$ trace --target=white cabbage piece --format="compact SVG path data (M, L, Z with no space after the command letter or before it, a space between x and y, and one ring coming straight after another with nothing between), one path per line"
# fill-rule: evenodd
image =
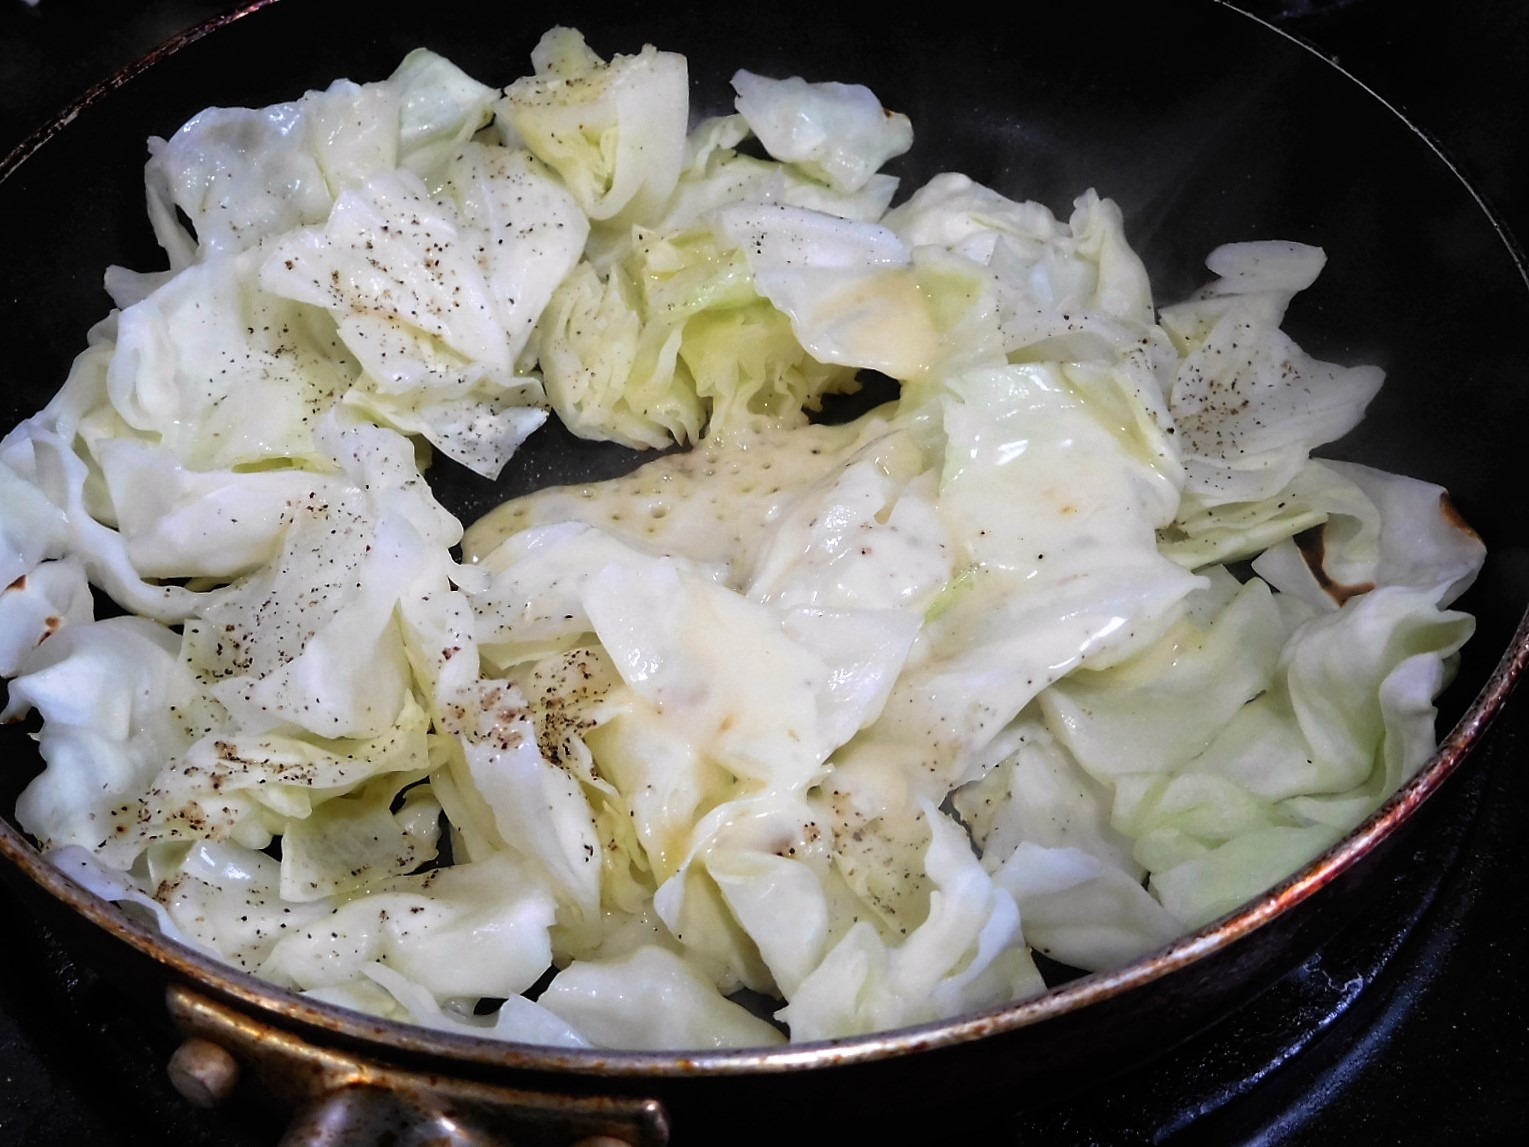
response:
M938 335L919 294L917 281L908 270L909 253L894 233L880 224L859 222L782 203L740 203L721 208L711 216L719 240L742 252L753 275L755 289L791 319L792 329L800 343L819 361L879 370L896 378L916 377L931 368L938 345Z
M105 372L111 405L134 431L156 436L190 467L211 468L314 458L313 429L317 419L349 387L356 373L355 361L336 349L334 324L326 314L257 289L255 278L263 254L256 249L242 254L217 256L188 268L118 318L116 347Z
M917 618L892 610L775 609L758 605L729 590L655 563L648 569L614 577L608 566L586 584L584 599L596 632L626 684L653 707L653 716L665 726L679 725L679 736L742 780L755 780L777 792L799 790L812 780L830 752L876 716L917 632Z
M886 216L883 226L849 222L782 204L738 204L719 209L714 216L719 233L746 254L759 291L790 316L797 338L819 359L875 369L905 380L1002 364L1005 359L1113 362L1122 356L1143 360L1142 399L1165 426L1169 420L1157 374L1173 363L1173 349L1155 325L1145 270L1125 240L1119 208L1091 193L1079 198L1068 230L1060 227L1043 206L1011 202L959 176L942 176Z
M748 594L767 603L813 607L899 609L919 617L955 576L956 542L936 506L934 473L920 470L911 477L891 471L897 451L880 442L800 494L778 517L749 577ZM915 446L907 465L915 469L923 460Z
M654 898L655 911L690 954L704 958L719 982L772 991L782 968L788 982L805 974L813 949L786 942L804 924L826 942L830 921L820 931L809 924L826 894L818 885L832 881L820 843L825 835L802 797L819 769L810 766L877 716L917 630L917 615L891 610L753 609L754 617L767 621L773 613L781 634L799 647L794 666L780 664L789 647L736 615L716 628L721 641L690 664L660 666L656 677L669 679L649 692L641 683L635 689L658 701L650 712L639 709L610 721L609 732L593 741L597 763L627 794L637 832L645 844L655 839L665 850L649 857L658 886ZM777 892L739 886L740 863L757 872L767 856L806 858L809 852L822 860L810 870L787 866L778 874L794 886ZM770 728L777 702L794 700L775 681L816 692L817 730ZM674 831L671 808L681 802L652 799L675 791L676 778L699 791L688 838ZM710 677L704 697L674 700L675 687ZM760 762L741 760L741 748L754 755L756 742L775 772L756 776ZM679 661L688 651L667 641L652 648ZM809 770L804 781L785 772L797 754ZM610 740L634 732L640 740L635 752ZM736 671L732 665L785 670L779 675ZM795 918L793 893L806 897L804 919ZM737 655L731 665L719 661L715 652L725 647ZM700 751L693 762L678 756L682 747ZM693 782L675 767L682 764L695 771ZM811 708L798 704L794 710L808 717ZM839 924L856 909L838 912Z
M210 732L187 728L194 741L161 766L132 806L132 828L113 843L117 855L131 857L155 843L194 840L232 840L252 848L263 848L297 821L318 815L337 825L347 820L347 805L320 815L323 804L346 794L360 793L350 810L372 803L390 804L399 791L428 773L424 712L411 699L393 728L371 738L320 739L271 733L249 734L229 724ZM291 900L310 900L382 870L413 868L409 856L424 856L433 846L433 832L403 816L382 824L377 816L376 841L354 840L350 849L337 837L321 857L302 840L323 829L299 830L299 847L281 863L283 893ZM184 703L175 710L188 723L197 711L193 703Z
M263 847L281 827L281 817L303 817L325 790L348 791L375 771L420 771L425 764L424 717L415 706L418 743L400 756L393 722L405 708L405 661L400 643L394 660L400 689L388 701L387 642L361 637L379 656L351 674L335 673L346 660L335 651L364 635L388 636L399 591L409 592L407 567L443 585L456 524L417 487L407 443L377 439L381 431L356 428L333 435L336 452L349 459L356 486L309 474L301 506L288 499L282 511L298 519L284 535L288 565L281 573L262 573L233 591L207 596L182 638L156 626L124 632L180 652L167 665L130 645L120 655L139 658L133 673L121 673L120 689L153 673L142 698L136 731L108 736L61 715L44 727L44 757L61 761L42 775L36 800L48 806L33 832L48 841L65 830L40 821L65 818L71 840L87 830L77 817L102 819L102 809L56 806L77 802L67 795L44 798L51 786L64 786L83 736L137 777L138 786L108 785L91 799L114 801L92 844L130 861L149 841L225 834ZM66 659L54 673L86 673L119 647L119 622L85 625L81 657ZM336 564L349 563L375 584L371 597L335 586ZM310 743L280 732L282 712L319 738ZM97 695L100 687L83 681L73 687L109 715L114 706ZM380 742L324 747L324 736L381 736ZM77 643L50 640L37 654L64 657ZM14 705L28 704L28 684L12 689ZM321 782L324 761L339 767L334 779ZM332 610L332 625L320 624L325 600ZM228 707L241 707L246 720L230 720ZM365 519L378 523L378 531L357 528ZM244 598L253 606L248 616L236 605Z
M260 965L261 976L303 988L346 983L373 961L395 970L438 998L512 997L529 988L551 964L549 931L554 915L553 898L531 873L504 853L493 857L392 880L357 899L331 902L326 913L285 929Z
M1090 971L1116 968L1167 945L1182 933L1182 924L1159 903L1128 870L1108 864L1093 853L1067 847L1051 848L1024 840L995 873L995 883L1010 894L1019 908L1025 940L1033 949L1063 963Z
M1019 935L1020 914L1009 894L993 882L972 853L964 831L927 803L922 811L929 829L926 867L933 887L927 918L897 943L889 943L869 921L857 922L804 981L777 1017L789 1025L794 1040L837 1038L941 1019L1036 993L1045 987Z
M175 714L175 701L189 692L190 681L176 658L180 638L164 626L139 617L119 617L62 628L23 660L20 674L8 682L8 698L0 720L17 720L34 708L44 721L37 742L47 768L29 783L16 802L17 822L46 848L78 845L110 857L114 847L136 835L138 800L166 761L179 755L192 739Z
M399 164L431 182L433 173L443 172L464 143L492 120L492 106L501 92L470 77L448 59L423 47L408 52L386 83L398 95Z
M1268 548L1254 563L1254 570L1282 592L1295 594L1315 608L1334 609L1351 597L1379 586L1400 586L1430 592L1441 607L1450 605L1473 583L1485 558L1484 544L1453 507L1443 487L1361 465L1334 461L1323 464L1338 489L1325 522L1311 535L1285 540Z
M1002 331L1006 347L1017 356L1041 360L1107 360L1142 346L1152 353L1154 369L1168 372L1177 363L1170 346L1155 326L1151 292L1144 266L1126 241L1120 209L1091 190L1077 199L1064 237L1035 249L1007 234L995 238L993 252L986 264L997 278Z
M134 567L121 534L93 518L87 484L92 476L88 462L73 451L58 433L46 427L41 416L24 423L5 440L5 456L12 462L25 462L22 468L52 504L62 510L68 538L64 551L80 562L91 584L101 587L120 605L134 613L166 623L181 622L195 610L203 595L183 586L146 580Z
M818 814L801 794L765 794L727 802L709 811L696 834L698 845L686 864L653 893L654 908L689 956L703 962L721 984L749 983L757 990L789 999L863 909L832 868Z
M1101 198L1092 188L1077 199L1069 223L1072 244L1063 250L1072 257L1074 267L1079 261L1093 266L1093 274L1084 277L1088 285L1083 298L1091 300L1093 309L1120 321L1132 324L1150 325L1153 317L1152 293L1145 266L1127 241L1120 209L1112 200ZM1056 297L1053 307L1070 307L1071 301L1064 297Z
M607 531L573 521L527 529L510 537L479 563L493 574L489 586L470 596L473 608L479 617L478 640L487 657L505 667L550 653L570 649L595 628L583 603L588 582L596 576L610 577L612 568L624 576L640 577L656 561L707 581L720 582L726 573L722 567L656 555Z
M44 560L63 556L68 536L67 521L62 509L51 501L37 485L11 468L0 453L0 585L9 587L32 571Z
M815 615L762 607L731 591L656 562L649 569L622 576L609 568L588 582L583 601L601 641L634 697L624 710L592 732L589 741L602 770L627 797L638 834L660 881L676 871L699 843L692 832L697 820L719 802L762 791L801 792L820 775L830 752L879 712L892 677L906 656L917 624L893 613L865 611Z
M526 438L545 423L548 414L539 380L527 375L504 387L486 386L464 397L437 397L428 393L402 396L358 388L345 394L345 404L375 422L428 441L444 455L485 478L497 477ZM384 337L396 333L395 329L377 332Z
M374 883L360 897L339 896L299 903L281 899L276 860L233 843L200 842L162 872L156 897L178 932L199 947L214 949L223 959L281 985L303 990L343 989L380 966L390 988L408 983L437 1003L517 995L539 978L549 965L553 900L531 874L506 855Z
M882 220L912 248L935 247L986 268L1002 349L1018 360L1111 361L1121 354L1139 355L1145 346L1153 372L1170 371L1177 363L1172 348L1155 324L1151 292L1144 267L1126 240L1119 207L1090 190L1079 197L1065 226L1043 204L1013 201L956 173L935 176Z
M532 1000L518 995L509 996L491 1015L480 1015L464 1001L450 1000L444 1008L433 994L390 966L375 961L361 966L359 977L344 984L316 987L303 992L305 996L379 1016L456 1034L490 1038L545 1047L587 1047L590 1043L567 1023Z
M32 648L67 624L91 620L93 608L82 563L77 556L66 556L70 531L65 514L32 479L17 473L6 461L7 454L23 465L35 461L23 432L13 432L0 447L0 676L13 677Z
M288 819L281 831L282 897L289 901L303 901L354 891L385 877L405 875L437 859L441 806L427 784L401 789L396 776L389 776L367 783L345 796L323 802L305 817Z
M462 727L454 730L458 735L472 792L487 808L489 845L511 850L544 874L543 879L586 924L599 918L602 841L589 802L574 771L542 755L526 699L513 684L482 682L476 696L447 699L462 712Z
M1351 430L1382 383L1383 373L1375 367L1345 367L1312 359L1278 328L1290 299L1313 282L1326 259L1320 249L1292 243L1262 242L1226 245L1210 254L1206 264L1220 276L1189 300L1161 310L1160 322L1176 340L1183 356L1169 399L1184 455L1187 489L1204 505L1256 501L1277 494L1302 468L1311 450Z
M435 502L415 470L409 442L377 427L358 426L325 432L334 460L345 467L347 482L316 487L287 530L281 560L216 596L187 629L187 656L216 698L249 733L293 726L329 738L378 736L394 725L409 687L410 667L394 611L399 601L422 593L446 591L452 566L447 548L460 536L460 525ZM369 651L365 662L351 655L356 648Z
M472 151L476 165L463 158L461 171L480 218L469 222L450 202L431 197L422 183L407 173L385 172L340 195L323 228L297 231L269 247L259 277L264 290L336 312L341 334L383 391L413 390L423 382L426 370L405 357L395 365L387 356L390 347L369 348L363 340L378 337L371 325L354 325L371 315L433 337L462 360L463 379L444 379L466 390L482 374L510 377L518 351L506 333L513 324L521 344L529 330L515 285L521 276L536 278L537 261L548 263L547 279L533 291L543 301L573 262L583 240L577 225L567 237L555 234L575 219L557 186L522 162L496 163L485 148ZM535 202L518 221L494 196L512 198L533 195ZM508 265L500 266L497 239L512 239ZM528 231L522 236L501 234L518 223ZM497 272L502 292L490 289L489 276ZM540 308L532 299L528 310L533 321ZM483 167L499 166L497 178ZM492 234L482 225L499 224Z
M771 157L794 165L843 193L858 192L886 161L906 152L913 144L913 128L907 116L887 111L867 87L834 82L811 83L801 78L773 79L741 70L732 77L738 111Z
M511 362L523 356L534 325L558 284L577 262L588 234L589 224L569 193L549 170L524 151L469 145L459 148L447 172L447 185L459 206L462 222L483 235L486 249L478 258L487 279L488 293L506 333Z
M152 139L145 177L149 217L174 271L215 254L245 251L266 239L325 219L338 192L376 173L403 166L427 178L450 154L450 150L487 122L496 91L471 79L442 57L421 48L409 54L387 82L360 85L341 79L324 92L309 92L300 99L260 109L211 108L191 119L168 140ZM176 212L190 224L189 233Z
M279 863L263 852L231 841L200 841L152 867L153 894L179 935L199 948L212 951L227 962L250 973L257 971L274 946L287 932L328 916L332 906L322 901L300 904L284 904L279 895Z
M308 127L300 101L259 109L207 109L181 127L169 140L152 139L145 177L149 215L157 237L176 271L190 265L202 254L236 252L253 246L262 238L323 218L333 197L319 162L306 145ZM182 212L191 225L189 233L176 216Z
M47 860L85 890L123 909L129 916L140 917L152 923L165 938L215 959L226 958L221 952L180 928L170 910L152 895L133 874L108 866L93 851L78 845L67 845L47 851Z
M723 566L728 585L744 586L773 522L804 488L832 473L860 445L886 433L886 419L874 414L849 425L807 425L787 431L775 424L755 422L720 440L709 437L692 450L655 459L625 476L582 487L550 487L502 505L474 524L464 536L464 553L481 563L492 564L491 552L510 536L534 526L579 522L606 531L649 553L686 558L705 567Z
M822 876L802 860L765 850L710 851L705 859L705 875L716 887L737 927L754 943L760 960L768 970L770 984L784 998L793 998L804 980L821 961L830 935L830 906L821 886ZM686 915L674 913L682 935L689 936L701 948L711 936L697 937L683 922Z
M1014 201L958 172L936 174L883 218L882 222L897 233L909 247L932 245L944 247L986 264L1000 236L1018 244L1020 252L1034 255L1066 238L1067 232L1048 207L1033 201Z
M558 974L537 1002L581 1032L594 1046L629 1049L765 1047L781 1043L785 1039L775 1027L722 996L713 985L680 957L661 947L648 945L618 959L603 961L577 961Z
M628 918L641 931L640 919L649 915L653 889L652 866L640 840L639 827L626 798L594 755L595 731L625 709L629 698L607 654L591 637L591 644L519 666L511 678L528 698L529 717L544 759L578 783L595 836L595 855L592 859L582 839L576 859L585 864L598 858L599 876L590 873L602 914L598 919L586 910L577 918L566 912L560 919L559 950L573 956L612 955L629 946L620 941L612 948L612 936L626 930L615 921Z
M165 446L135 436L100 439L93 449L130 562L142 578L234 578L265 566L280 555L285 532L300 505L341 494L331 477L297 469L238 471L231 468L190 469Z
M92 621L94 614L94 605L83 566L77 558L69 557L55 561L44 561L0 589L0 677L11 678L20 672L31 651L62 628Z
M1106 787L1083 770L1050 733L1031 706L996 740L1005 753L981 778L960 787L951 796L951 805L970 833L987 872L997 872L1022 845L1031 844L1050 850L1067 850L1086 853L1107 867L1119 869L1140 884L1146 872L1132 858L1130 840L1109 824L1109 795Z
M687 137L687 163L662 215L651 223L651 229L665 235L697 227L710 212L728 204L742 202L781 202L859 221L876 222L886 212L899 183L895 177L879 174L870 176L859 189L848 194L827 186L793 167L743 154L734 149L750 134L746 123L739 115L704 120Z
M495 476L524 438L545 419L540 383L517 372L516 361L553 289L576 262L588 225L564 190L525 156L466 144L448 169L448 183L461 197L461 205L430 196L422 183L407 173L383 172L340 194L323 227L297 231L269 245L258 277L263 290L331 311L339 336L362 368L356 404L400 429L419 432L445 453L488 477Z
M1030 710L1012 725L1000 740L1014 749L982 778L955 791L951 801L980 849L983 866L1017 902L1025 943L1054 960L1088 971L1115 968L1169 943L1183 931L1181 925L1144 887L1145 869L1133 858L1130 839L1109 822L1110 794L1106 785L1085 773Z
M525 147L557 172L590 220L612 226L644 222L662 207L675 187L684 158L689 109L686 58L646 46L636 56L616 55L607 63L590 50L578 30L559 26L543 35L532 55L535 74L512 83L494 109L510 143Z

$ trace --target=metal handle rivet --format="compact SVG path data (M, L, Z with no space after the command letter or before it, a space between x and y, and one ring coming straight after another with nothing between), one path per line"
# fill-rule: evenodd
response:
M232 1055L219 1045L203 1038L191 1037L179 1046L170 1059L167 1070L172 1084L178 1093L196 1107L214 1108L231 1093L238 1079L239 1065Z

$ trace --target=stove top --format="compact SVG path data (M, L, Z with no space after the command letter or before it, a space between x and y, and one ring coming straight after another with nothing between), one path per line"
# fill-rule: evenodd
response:
M1426 808L1367 902L1342 932L1273 988L1210 1030L1124 1077L1082 1084L1080 1093L1047 1109L1012 1111L998 1098L969 1130L1047 1144L1393 1144L1496 1141L1529 1123L1519 1090L1529 1054L1529 917L1523 895L1529 873L1529 776L1521 766L1529 747L1529 706L1511 705L1480 751ZM283 1129L279 1115L249 1102L201 1113L173 1092L163 1070L174 1040L123 1002L0 886L6 941L0 948L0 1142L16 1145L82 1143L113 1147L169 1142L224 1147L275 1143ZM1436 143L1511 230L1529 235L1524 179L1529 89L1529 8L1515 0L1489 0L1406 14L1384 0L1248 0L1239 5L1316 46L1398 109ZM186 0L140 4L0 0L0 151L88 86L175 32L227 6Z

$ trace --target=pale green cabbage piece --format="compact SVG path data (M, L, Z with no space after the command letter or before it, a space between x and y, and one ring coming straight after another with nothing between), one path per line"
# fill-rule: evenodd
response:
M1261 582L1254 581L1186 619L1162 645L1133 661L1100 672L1075 675L1048 690L1038 701L1050 731L1088 773L1112 790L1112 825L1133 840L1134 860L1152 872L1152 887L1185 928L1197 927L1242 903L1327 847L1372 811L1427 759L1434 746L1432 699L1449 679L1451 659L1473 628L1468 615L1440 610L1428 594L1400 587L1379 587L1331 614L1307 616L1291 629L1288 611L1276 610ZM1251 609L1262 618L1255 626L1241 618Z
M1271 547L1306 530L1322 525L1331 513L1358 506L1363 498L1353 486L1338 479L1331 463L1310 459L1280 491L1268 497L1248 502L1232 502L1203 506L1193 493L1185 494L1175 521L1159 533L1162 551L1184 567L1194 569L1256 557Z
M561 419L579 435L643 448L696 442L704 429L715 436L734 432L755 415L800 420L802 410L818 410L823 395L854 389L853 367L876 367L903 378L923 371L933 357L941 328L933 321L915 323L905 339L909 303L921 314L920 283L910 274L891 275L881 287L891 294L879 313L837 334L830 330L849 297L866 289L866 270L908 260L899 243L874 222L889 202L897 181L872 172L887 157L881 144L865 142L838 155L836 172L858 171L848 182L819 183L822 170L802 152L805 169L750 158L733 150L751 130L746 119L730 117L702 122L685 141L686 160L658 206L631 216L632 226L592 234L587 261L562 282L539 326L536 345L550 401ZM544 48L571 79L550 72L522 92L536 110L519 107L513 85L503 110L515 125L571 92L586 100L592 87L602 110L617 88L616 66L641 72L633 58L618 58L604 80L603 66L563 30L544 41ZM806 251L813 262L804 275L784 271L780 263ZM555 167L560 161L539 134L525 143ZM914 347L889 358L872 348L901 339ZM838 98L820 93L806 101L826 111ZM572 148L573 129L563 127L554 144ZM871 96L877 120L900 132ZM763 210L770 214L768 228L752 222ZM616 128L600 127L599 138L609 141ZM840 270L823 276L824 259ZM579 131L597 131L581 119Z
M560 419L581 437L619 442L632 447L662 448L672 442L689 443L699 438L706 411L694 390L675 378L680 331L664 325L646 325L640 312L635 291L625 272L616 267L604 280L587 262L574 269L554 294L538 330L537 353L543 369L549 400Z
M722 240L745 254L757 291L791 319L793 332L808 352L821 361L878 370L899 379L920 376L931 368L937 349L937 333L920 296L917 281L907 268L909 254L899 239L886 227L781 204L736 204L715 212L714 225Z
M805 409L818 409L823 394L855 389L852 372L803 346L787 316L756 292L755 274L730 237L721 242L707 230L688 230L665 236L635 227L631 251L602 276L591 264L583 264L563 281L543 316L536 343L550 400L562 420L580 436L617 441L636 448L695 442L705 427L718 436L735 430L757 415L802 422Z
M532 55L536 74L514 81L494 108L508 140L524 146L558 172L586 215L593 221L611 225L641 223L658 210L674 189L684 157L688 115L688 70L684 57L647 46L636 56L616 55L607 63L589 49L579 31L559 27L545 33Z

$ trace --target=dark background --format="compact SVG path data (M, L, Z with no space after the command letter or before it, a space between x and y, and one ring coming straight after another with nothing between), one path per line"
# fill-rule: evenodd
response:
M1524 773L1529 707L1519 703L1427 810L1414 850L1349 931L1243 1012L1133 1076L1101 1083L1054 1110L995 1115L996 1141L1066 1144L1386 1144L1499 1142L1529 1126L1523 1090L1529 1049L1529 857L1526 852L1529 782ZM162 1069L173 1044L117 1006L109 990L81 967L0 888L0 1144L270 1144L281 1134L277 1116L246 1105L206 1115L188 1109L168 1087ZM1320 49L1404 115L1443 152L1512 234L1529 235L1525 162L1529 76L1529 5L1517 0L1465 0L1443 7L1386 0L1245 0L1240 6ZM0 0L0 155L86 89L172 34L228 7L225 3L42 0L38 6Z

